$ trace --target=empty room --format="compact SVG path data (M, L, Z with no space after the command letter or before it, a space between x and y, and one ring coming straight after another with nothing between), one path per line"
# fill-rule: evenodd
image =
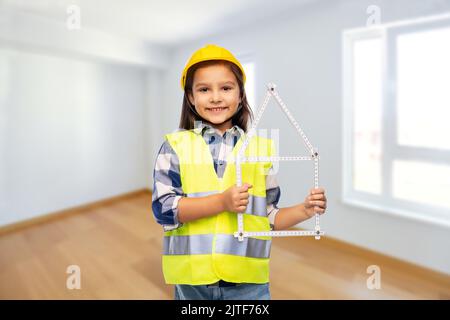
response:
M0 300L450 300L450 40L450 0L238 0L218 1L194 0L143 1L95 0L0 0Z

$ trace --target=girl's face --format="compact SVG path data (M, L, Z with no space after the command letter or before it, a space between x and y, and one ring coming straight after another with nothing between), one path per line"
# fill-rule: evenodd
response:
M195 109L200 116L209 122L217 129L223 133L227 129L231 128L232 124L232 117L236 111L240 102L240 90L235 76L231 70L226 65L219 64L202 67L196 70L194 74L192 89L192 94L188 95L191 104L195 106ZM224 123L223 123L226 119L230 119Z

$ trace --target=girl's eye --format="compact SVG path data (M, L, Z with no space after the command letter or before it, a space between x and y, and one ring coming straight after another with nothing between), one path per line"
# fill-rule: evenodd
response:
M227 86L226 86L222 88L224 91L228 91L233 89L233 87ZM198 91L201 92L207 92L209 89L205 87L206 88L199 88Z

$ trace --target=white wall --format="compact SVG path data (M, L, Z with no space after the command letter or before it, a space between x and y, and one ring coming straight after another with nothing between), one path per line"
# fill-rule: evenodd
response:
M163 102L164 98L161 93L163 88L164 71L155 69L151 69L147 74L146 83L146 113L145 117L146 119L145 136L147 137L146 146L146 180L148 189L153 189L153 170L157 154L162 143L163 139L163 132L161 126L161 119L165 111Z
M151 45L139 39L130 37L126 38L87 28L83 24L79 30L69 30L66 25L66 15L57 21L30 13L0 8L0 226L56 211L65 209L151 186L154 155L157 151L156 140L160 135L157 107L161 107L161 96L158 88L171 55L167 48Z
M395 1L354 0L350 1L321 1L306 7L300 12L292 12L277 19L272 19L240 31L232 30L226 34L185 44L175 49L173 62L168 70L162 93L164 97L164 111L160 128L166 133L177 128L181 108L182 94L179 85L179 77L186 61L194 50L208 43L215 43L226 47L238 55L252 55L256 63L256 81L258 102L263 97L265 84L272 81L277 84L280 94L313 143L318 146L321 156L321 185L326 188L329 201L328 213L322 220L322 228L330 236L450 274L450 231L446 228L345 205L341 202L342 174L341 170L342 148L341 59L341 33L344 29L365 26L367 18L366 10L369 5L378 5L381 10L381 23L385 22L425 15L450 11L450 3L446 1L399 0ZM312 167L303 169L293 164L283 164L278 174L282 188L281 207L303 201L307 191L312 185ZM294 130L287 127L286 118L276 109L276 104L272 103L261 124L262 128L280 128L280 153L285 155L301 153L302 143L293 139Z
M169 51L165 48L151 45L141 40L130 37L121 37L87 27L82 24L80 29L68 29L66 22L67 16L62 15L60 20L55 20L23 11L12 10L0 7L0 44L6 44L28 50L32 49L55 54L69 54L73 56L86 57L127 64L137 65L142 67L163 68L168 64Z
M146 187L147 183L145 145L146 70L141 68L110 64L61 56L56 56L17 50L3 47L0 51L0 58L2 69L0 80L2 144L1 175L2 181L0 225L11 223L43 214L84 204Z

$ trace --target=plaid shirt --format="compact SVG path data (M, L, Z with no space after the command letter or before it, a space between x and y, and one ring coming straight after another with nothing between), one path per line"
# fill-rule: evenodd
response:
M178 157L168 142L166 140L162 145L157 156L153 175L154 181L152 197L152 205L153 213L158 223L162 225L165 231L176 229L182 225L178 220L178 202L184 195L182 188L180 174L179 161ZM209 147L213 160L214 168L218 177L222 179L226 165L226 159L228 155L233 149L240 137L244 132L240 127L234 126L227 130L222 136L215 128L203 123L192 131L202 135ZM274 224L275 216L279 210L277 206L280 196L280 189L275 175L271 167L266 178L266 189L267 213L272 229Z

